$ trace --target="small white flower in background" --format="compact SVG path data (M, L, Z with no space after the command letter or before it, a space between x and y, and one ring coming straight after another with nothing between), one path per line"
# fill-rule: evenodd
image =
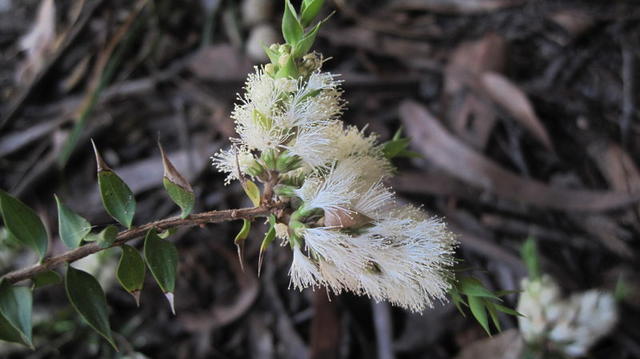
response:
M542 344L548 341L555 348L567 355L573 357L580 357L586 355L591 347L610 332L615 327L618 317L616 304L612 294L597 290L591 290L573 295L566 300L561 298L559 288L556 282L548 275L544 275L538 280L523 279L521 286L523 291L520 297L517 309L523 316L518 318L521 333L526 342L534 344Z
M365 129L347 126L340 120L345 104L337 75L321 71L322 57L316 53L306 54L299 52L301 40L295 40L296 33L288 33L284 38L294 42L281 45L272 45L265 50L272 61L248 76L244 95L240 96L231 116L235 121L238 138L232 138L233 148L218 152L213 158L214 165L227 175L226 183L246 175L261 182L273 184L276 178L275 192L278 197L266 199L267 203L275 199L284 206L277 218L270 218L267 245L276 237L290 245L294 255L290 270L290 285L297 289L323 287L334 293L348 291L378 300L385 300L413 311L421 311L437 300L444 300L453 282L453 255L457 242L441 220L427 215L420 209L396 203L395 194L383 184L392 174L394 169L389 159L407 148L408 140L395 149L397 154L388 154L376 135L365 133Z

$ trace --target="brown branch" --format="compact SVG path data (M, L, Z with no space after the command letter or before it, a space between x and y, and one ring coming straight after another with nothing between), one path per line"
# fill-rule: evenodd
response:
M172 228L183 227L189 227L206 224L241 219L249 219L268 216L278 205L274 205L230 210L212 211L194 214L184 219L177 217L168 218L149 223L126 230L120 232L112 246L108 248L119 246L131 240L144 236L148 230L154 228L161 231ZM11 283L16 283L31 278L37 274L44 272L65 263L70 263L87 256L107 248L102 248L95 242L80 247L57 256L45 259L42 263L8 273L0 278Z

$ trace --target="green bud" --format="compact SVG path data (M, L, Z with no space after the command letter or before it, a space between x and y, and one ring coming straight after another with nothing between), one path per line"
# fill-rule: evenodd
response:
M277 159L276 164L276 170L283 173L299 168L301 163L301 159L297 156L284 153L280 155Z
M296 187L280 184L274 188L274 191L277 195L287 197L293 197L296 195L295 192Z
M268 169L275 169L276 165L276 154L275 150L271 149L270 149L263 151L260 158L264 163Z

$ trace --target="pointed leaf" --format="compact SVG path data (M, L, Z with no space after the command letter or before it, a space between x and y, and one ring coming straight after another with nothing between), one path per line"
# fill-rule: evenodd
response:
M116 274L118 280L124 289L128 292L133 295L136 300L136 302L139 306L139 294L143 287L146 269L144 261L142 257L136 249L127 245L122 245L122 255L119 262Z
M67 247L73 249L77 248L83 239L88 235L91 230L91 224L84 218L73 211L58 199L57 195L54 195L57 204L58 216L58 229L60 238Z
M264 256L264 253L270 245L274 240L276 235L275 224L275 216L271 215L270 220L270 226L261 244L259 253L258 270L258 275L260 277L262 264ZM273 221L271 221L271 218L273 218Z
M499 304L495 303L493 303L493 306L499 311L509 315L518 316L523 317L524 315L515 310Z
M469 296L468 301L469 307L473 316L487 333L489 335L491 335L489 327L488 319L486 310L484 305L484 301L478 297Z
M25 245L36 251L42 261L47 251L48 245L48 238L46 230L41 220L34 211L19 200L13 197L0 189L0 209L5 226L12 236Z
M497 311L493 303L487 300L485 300L485 302L486 308L489 314L491 319L498 331L499 332L501 331L501 327L499 319L497 313Z
M237 248L238 259L242 269L244 272L244 255L245 241L249 234L251 227L251 222L247 219L243 219L243 225L241 229L234 239L234 243Z
M51 270L48 270L37 274L32 278L33 284L34 289L40 288L45 286L57 284L62 282L62 276L55 271Z
M98 184L103 205L107 212L112 217L125 227L131 228L133 218L135 211L136 203L132 192L125 182L114 172L109 168L101 157L95 145L92 140L96 158L98 174Z
M521 255L524 262L527 268L529 276L532 280L539 279L541 275L538 254L537 246L535 240L532 238L528 238L522 246L521 251Z
M319 23L308 33L294 46L293 55L294 58L300 58L309 52L314 42L317 35L319 29L322 23Z
M246 180L245 184L243 187L244 190L247 195L252 202L255 207L259 207L260 205L260 190L256 184L252 181L250 180Z
M304 0L301 9L301 24L305 27L309 26L316 17L320 11L323 5L324 0Z
M165 294L174 292L178 261L178 254L177 250L173 244L167 240L160 238L156 233L156 229L150 229L145 237L143 254L148 267L159 286Z
M304 31L302 26L297 17L297 14L293 6L289 0L285 0L285 5L284 12L282 20L282 30L283 36L285 40L288 44L294 45L302 38Z
M103 337L117 350L117 347L113 339L108 317L108 311L106 299L103 291L99 283L93 276L86 272L74 268L68 265L65 280L65 286L68 298L71 304L87 323L99 334Z
M482 297L491 298L496 300L501 301L501 299L489 290L478 280L474 278L470 277L464 277L459 280L459 284L460 292L470 297Z
M32 339L32 325L31 321L32 311L32 294L30 289L26 287L22 287L14 286L4 280L0 285L0 313L3 318L17 333L21 343L33 348ZM5 331L10 332L9 328L5 327ZM10 333L9 338L14 338Z
M169 196L182 210L181 218L185 218L192 212L195 201L194 191L189 183L177 170L166 155L159 141L158 145L160 149L163 163L164 170L163 185Z

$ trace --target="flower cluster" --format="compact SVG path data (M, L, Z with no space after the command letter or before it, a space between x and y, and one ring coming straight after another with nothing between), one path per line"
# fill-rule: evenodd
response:
M239 138L232 138L232 147L215 155L212 161L219 170L228 174L227 182L245 175L262 182L275 175L279 177L275 190L278 200L287 204L288 213L277 218L275 226L276 235L291 245L293 256L290 272L291 286L299 289L322 286L335 293L349 291L392 303L414 311L421 311L436 299L444 299L451 282L451 268L454 264L453 253L457 243L442 221L412 206L398 204L394 195L383 183L392 174L393 168L376 137L352 126L345 126L340 119L344 106L337 76L318 69L296 79L273 76L262 67L248 77L245 96L241 97L232 114Z
M566 300L562 298L559 287L555 281L546 274L537 279L523 279L521 286L523 291L520 297L517 309L522 315L518 318L521 333L526 342L536 345L540 345L546 343L570 357L580 357L586 355L590 347L610 332L616 324L618 315L614 297L609 293L596 290L591 290L573 295Z

